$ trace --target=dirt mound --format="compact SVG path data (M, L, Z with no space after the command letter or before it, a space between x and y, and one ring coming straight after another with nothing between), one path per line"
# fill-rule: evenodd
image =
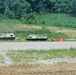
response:
M26 29L42 29L42 27L40 26L25 26Z
M18 65L8 66L4 66L0 67L0 75L75 75L76 73L76 63L68 63L70 64L66 63L57 63L59 64L50 65L46 65L40 64L42 65L34 64L26 64Z
M76 38L76 30L72 29L59 28L55 27L47 27L49 30L57 33L63 33L67 35L71 38Z

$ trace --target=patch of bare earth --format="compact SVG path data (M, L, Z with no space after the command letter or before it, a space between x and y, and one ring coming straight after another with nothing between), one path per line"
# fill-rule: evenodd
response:
M22 24L16 24L15 27L18 28L18 27L22 29L22 28L25 29L42 29L42 27L40 26L36 26L32 25L32 26L24 24L20 25Z
M76 30L71 29L67 29L54 27L47 27L49 30L57 33L63 33L67 35L71 38L76 38Z
M57 63L59 64L49 65L45 65L31 64L24 64L20 65L6 66L7 67L4 66L0 67L0 75L76 75L76 63L68 63L70 64L66 63Z
M40 26L25 26L25 28L32 29L42 29L42 27Z
M12 65L13 63L10 58L6 55L6 52L4 52L0 51L0 55L3 57L4 61L3 63L0 63L1 66L6 65Z

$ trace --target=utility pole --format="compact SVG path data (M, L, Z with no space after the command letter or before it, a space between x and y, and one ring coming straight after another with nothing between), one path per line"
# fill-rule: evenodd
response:
M58 20L59 25L60 23L60 8L58 8L59 13Z
M58 22L60 25L60 18L61 6L59 1L58 6L58 15L59 13L58 18Z

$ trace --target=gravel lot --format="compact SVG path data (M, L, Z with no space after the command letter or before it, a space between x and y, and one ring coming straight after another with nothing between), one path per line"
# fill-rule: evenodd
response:
M37 50L43 50L56 49L63 49L76 48L76 42L1 42L0 45L0 50L28 50L32 49Z

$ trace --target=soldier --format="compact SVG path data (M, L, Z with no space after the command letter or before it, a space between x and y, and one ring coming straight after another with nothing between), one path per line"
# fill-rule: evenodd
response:
M54 41L54 37L52 37L52 41Z

